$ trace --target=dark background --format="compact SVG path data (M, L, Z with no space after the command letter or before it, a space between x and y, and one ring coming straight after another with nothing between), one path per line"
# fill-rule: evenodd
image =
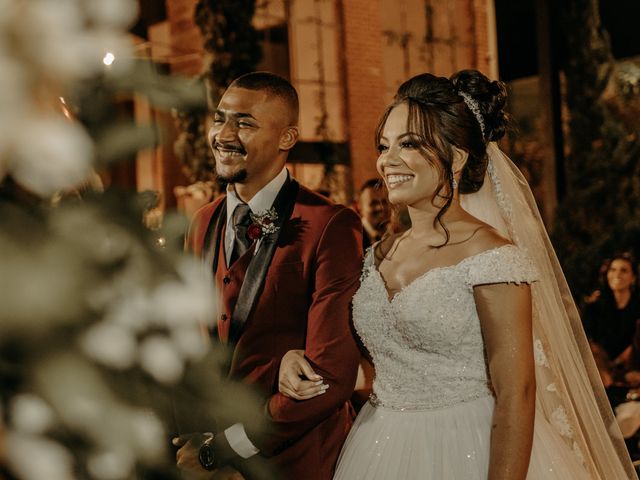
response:
M495 0L500 75L502 80L507 81L537 74L537 15L536 0ZM640 55L640 0L600 0L600 11L603 27L609 32L613 54L616 59ZM562 41L563 29L558 19L557 10L562 0L547 0L552 10L553 36L553 43L558 55L559 66L561 70L566 56Z
M508 81L537 74L537 11L536 2L547 1L552 11L553 43L557 53L560 68L562 68L566 56L562 41L563 29L558 20L557 10L563 0L495 0L500 75L502 80ZM609 32L614 57L618 59L640 55L640 0L600 0L600 12L603 26ZM144 39L147 35L147 26L166 18L165 2L156 0L139 0L140 18L131 31Z

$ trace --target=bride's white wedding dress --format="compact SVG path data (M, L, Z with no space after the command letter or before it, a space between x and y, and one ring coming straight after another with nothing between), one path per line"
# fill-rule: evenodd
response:
M490 387L480 324L473 296L473 285L509 282L534 282L537 278L536 270L520 248L513 245L505 245L467 258L455 265L431 269L389 299L382 277L374 265L372 251L367 252L361 286L353 300L354 323L358 333L371 355L376 369L372 398L361 411L345 443L334 478L348 480L419 480L459 480L486 479L488 472L491 428L494 400ZM581 463L579 449L574 450L567 431L570 427L560 413L550 424L539 411L536 417L533 444L528 479L559 479L574 480L591 478Z

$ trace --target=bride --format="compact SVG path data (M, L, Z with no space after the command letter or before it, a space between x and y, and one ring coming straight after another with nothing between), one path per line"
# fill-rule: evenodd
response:
M390 203L407 205L413 228L380 241L367 251L360 289L353 298L353 324L366 349L362 372L376 370L369 401L360 412L341 452L334 479L369 479L637 479L605 396L569 291L525 180L495 143L505 133L505 87L474 70L464 70L447 79L423 73L403 83L381 120L376 134L379 146L378 171L387 184ZM311 401L331 386L330 378L321 383L301 351L290 351L283 359L280 372L280 392L302 401Z

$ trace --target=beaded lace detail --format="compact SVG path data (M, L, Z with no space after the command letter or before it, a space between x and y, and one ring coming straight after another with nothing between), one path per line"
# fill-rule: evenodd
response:
M473 285L493 283L531 283L537 279L536 269L522 250L513 245L505 245L467 258L455 265L435 268L418 277L389 300L383 280L373 262L373 254L370 249L366 255L361 285L353 300L353 314L356 330L373 358L376 373L371 403L393 409L417 410L441 408L491 395L480 326L473 295Z

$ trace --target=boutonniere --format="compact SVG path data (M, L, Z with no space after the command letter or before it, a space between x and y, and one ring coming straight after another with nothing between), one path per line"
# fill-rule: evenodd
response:
M263 238L266 236L277 232L281 228L274 223L278 220L278 215L274 208L258 213L251 213L250 216L252 223L247 228L246 235L252 241Z

